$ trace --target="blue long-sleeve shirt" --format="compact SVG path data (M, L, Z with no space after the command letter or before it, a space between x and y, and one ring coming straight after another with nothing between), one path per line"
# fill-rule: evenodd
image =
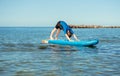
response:
M66 22L62 21L58 21L60 22L54 27L58 29L59 28L63 30L66 35L67 33L68 29L69 31L69 32L73 34L74 33L72 29L68 26ZM59 24L60 24L60 25L59 26Z

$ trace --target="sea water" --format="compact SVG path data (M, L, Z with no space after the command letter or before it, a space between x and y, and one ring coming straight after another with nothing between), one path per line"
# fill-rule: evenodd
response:
M90 28L85 28L73 29L79 40L94 39L99 39L99 44L93 47L66 46L58 45L42 44L40 40L49 39L50 31L54 28L46 27L1 27L0 30L0 76L120 76L120 28L98 28L94 29ZM66 39L63 31L62 30L59 36L59 39Z

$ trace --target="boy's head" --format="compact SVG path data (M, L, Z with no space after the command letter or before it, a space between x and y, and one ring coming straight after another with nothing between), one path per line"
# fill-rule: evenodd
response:
M72 35L73 35L68 29L67 34L70 38Z

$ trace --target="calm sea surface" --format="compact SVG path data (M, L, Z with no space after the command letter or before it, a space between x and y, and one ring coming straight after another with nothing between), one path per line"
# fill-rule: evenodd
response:
M89 29L73 29L75 33L78 37L80 40L89 39L99 39L99 44L93 47L83 47L69 46L55 45L45 44L41 44L41 40L50 38L49 37L49 35L52 29L53 28L31 28L16 28L11 27L9 28L0 28L0 76L120 76L120 28L109 28ZM65 39L63 32L62 30L61 33L59 37L61 39Z

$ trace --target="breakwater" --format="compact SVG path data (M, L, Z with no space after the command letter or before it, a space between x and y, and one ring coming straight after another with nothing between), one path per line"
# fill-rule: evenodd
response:
M96 25L70 25L71 28L120 28L120 26L108 26Z

